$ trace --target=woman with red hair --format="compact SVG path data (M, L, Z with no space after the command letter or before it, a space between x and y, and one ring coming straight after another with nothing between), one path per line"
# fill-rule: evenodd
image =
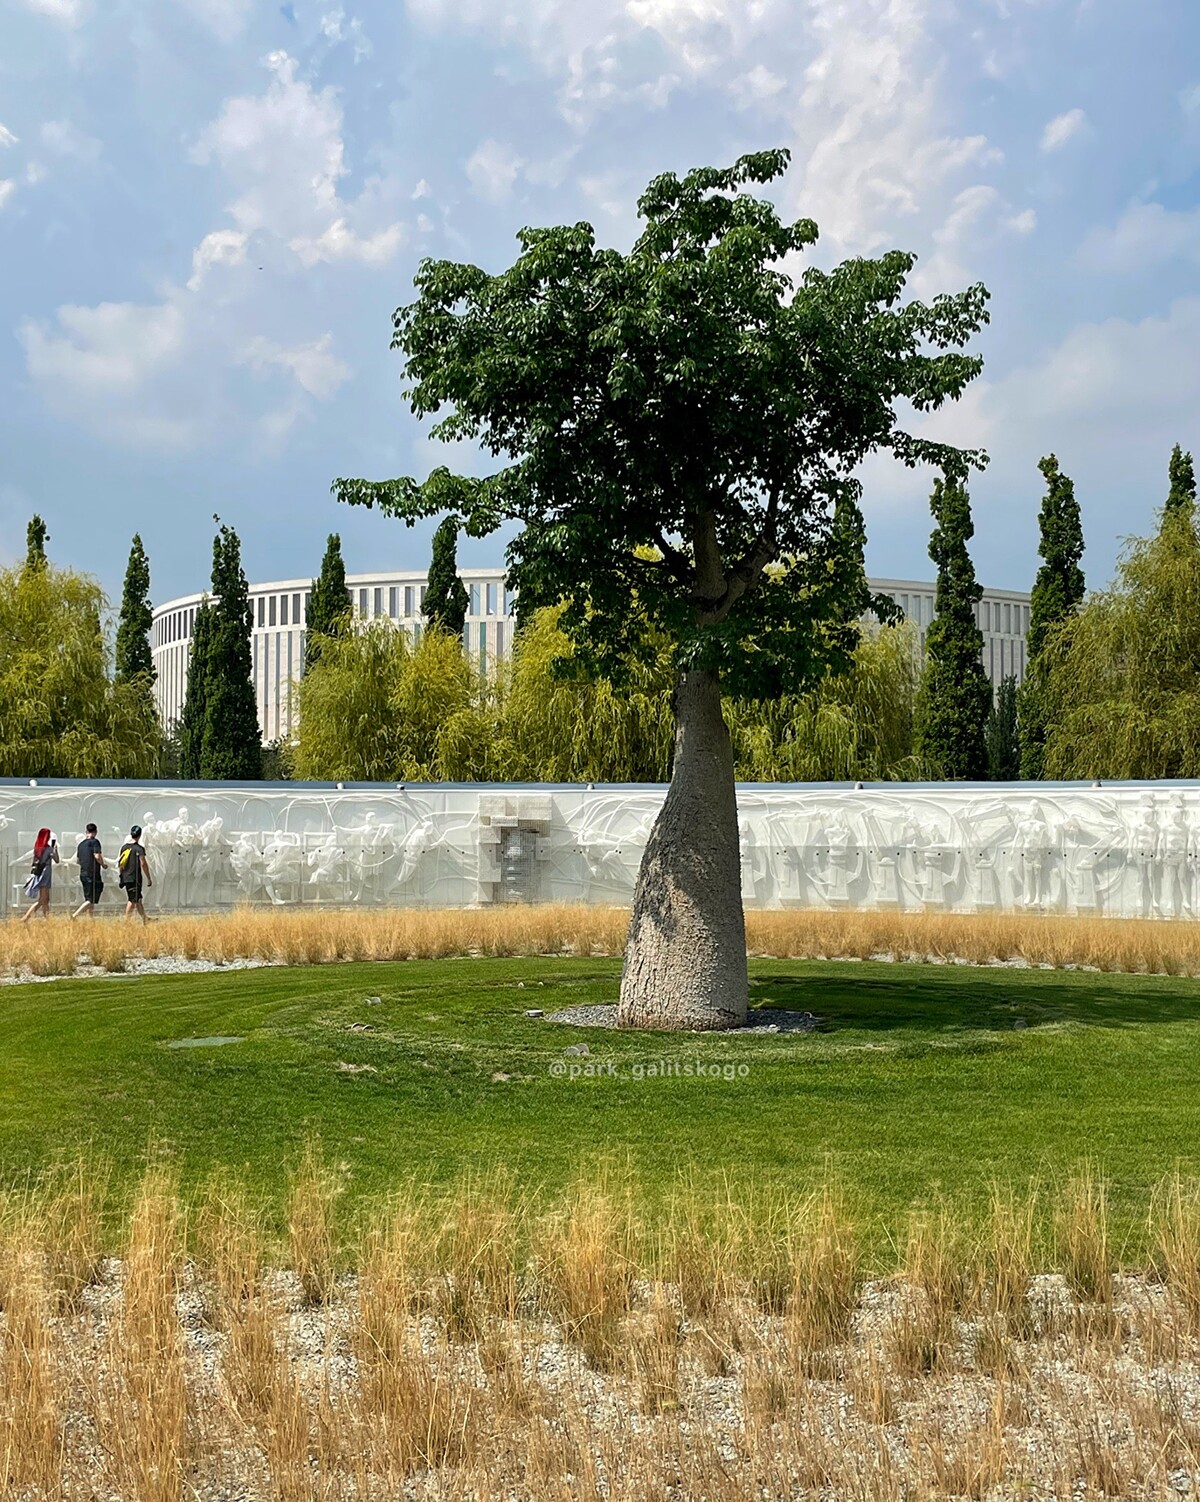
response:
M22 922L27 922L37 911L48 920L50 908L52 875L52 866L60 860L57 843L50 829L42 828L38 833L34 846L30 878L25 887L26 894L34 899L31 906L23 916Z

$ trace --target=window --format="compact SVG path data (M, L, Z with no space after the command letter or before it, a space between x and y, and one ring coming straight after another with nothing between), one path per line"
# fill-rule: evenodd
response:
M1012 610L1011 603L1005 602L1003 609L1003 615L1004 623L1003 627L1005 634L1011 634L1012 628Z
M481 621L478 626L479 656L479 666L481 673L486 672L487 666L487 625L486 621Z
M399 591L397 587L389 587L389 617L394 620L398 617L399 603Z
M301 596L298 592L292 595L292 621L295 626L301 624Z
M411 618L413 614L414 590L412 586L404 586L404 617Z
M423 615L425 605L427 590L427 585L420 585L420 609Z
M373 592L373 616L377 618L383 615L383 593L382 588L375 588Z
M462 635L463 647L464 652L469 653L470 649L470 628L469 623L464 623Z
M489 615L495 615L497 610L497 585L489 582L486 586L486 613Z
M413 643L415 647L421 641L422 626L419 620L413 625Z
M496 655L498 659L502 659L504 655L505 639L505 625L503 621L499 621L496 625Z
M260 596L257 600L257 624L260 629L265 625L265 597Z
M280 624L285 626L289 624L289 597L285 594L280 596L279 606L280 612Z
M473 616L477 616L481 613L480 608L480 585L477 583L472 583L469 587L469 614Z
M505 585L504 598L504 614L507 616L512 616L514 612L516 594Z
M271 595L268 602L268 625L273 628L277 623L277 596Z

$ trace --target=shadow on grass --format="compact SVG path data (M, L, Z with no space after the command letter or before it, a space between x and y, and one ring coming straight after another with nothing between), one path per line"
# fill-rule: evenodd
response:
M944 971L897 964L892 974L848 964L784 973L752 974L750 999L752 1014L768 1013L771 1009L808 1010L818 1018L818 1031L890 1032L895 1030L945 1032L1005 1030L1021 1021L1029 1027L1069 1024L1116 1028L1200 1021L1200 986L1193 980L1173 977L946 967Z

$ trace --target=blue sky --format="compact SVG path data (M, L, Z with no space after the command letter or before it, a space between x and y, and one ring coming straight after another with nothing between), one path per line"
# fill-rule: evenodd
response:
M1036 564L1037 458L1054 448L1083 503L1089 583L1107 581L1122 537L1146 531L1163 496L1172 441L1200 450L1200 13L1196 0L354 0L260 4L250 0L0 0L0 558L19 555L31 511L47 517L55 559L93 571L117 593L132 531L146 539L158 600L205 586L215 511L239 530L251 579L312 575L328 531L341 530L349 569L426 566L429 532L336 507L328 495L333 476L423 473L441 456L400 402L400 358L388 350L392 308L407 299L420 256L450 256L501 269L522 224L591 220L604 240L627 247L636 230L632 204L651 175L787 144L794 162L776 197L788 211L817 218L820 262L899 245L920 255L914 287L923 295L984 279L993 295L984 377L936 430L991 451L990 470L974 484L977 572L987 585L1028 588ZM928 477L876 460L863 472L873 573L928 578ZM463 544L464 560L501 562L495 539Z

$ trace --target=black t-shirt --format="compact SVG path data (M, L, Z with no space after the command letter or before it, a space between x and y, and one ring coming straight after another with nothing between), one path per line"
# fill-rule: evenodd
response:
M82 879L90 881L96 878L99 873L97 859L102 853L101 843L97 837L87 837L78 844L77 851L77 860L79 864Z

